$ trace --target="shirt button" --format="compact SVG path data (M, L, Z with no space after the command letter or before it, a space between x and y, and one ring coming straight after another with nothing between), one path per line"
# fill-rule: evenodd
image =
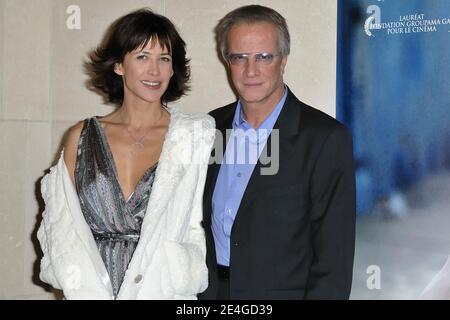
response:
M238 242L235 242L234 245L236 247L238 247L239 243L238 245Z
M141 275L137 275L134 280L136 284L140 282L141 282L141 281L143 278L143 276Z
M242 175L241 173L238 173L237 176L238 177L240 178Z

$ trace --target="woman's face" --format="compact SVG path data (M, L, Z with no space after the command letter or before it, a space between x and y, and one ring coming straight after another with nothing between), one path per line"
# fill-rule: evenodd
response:
M116 64L114 70L116 74L122 76L124 83L124 101L128 101L136 103L142 102L153 103L160 103L162 96L168 87L170 79L173 74L172 57L167 48L163 48L158 41L154 41L150 39L145 47L141 47L133 51L126 54L122 63Z

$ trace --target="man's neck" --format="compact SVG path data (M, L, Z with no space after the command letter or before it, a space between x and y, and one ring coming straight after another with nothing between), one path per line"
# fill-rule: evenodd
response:
M242 111L245 119L253 128L257 129L267 118L273 111L285 93L285 89L284 85L281 89L279 89L271 96L264 100L253 103L246 102L242 98L241 101Z

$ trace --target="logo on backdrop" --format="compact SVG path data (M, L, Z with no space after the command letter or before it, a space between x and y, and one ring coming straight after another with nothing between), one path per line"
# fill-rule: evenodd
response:
M376 29L380 29L381 27L381 8L377 5L370 5L367 9L367 13L371 15L366 19L364 26L365 33L370 37L374 36L371 30Z
M405 14L398 16L398 18L392 21L382 22L382 13L381 2L385 0L376 0L381 4L379 5L369 5L366 12L369 15L365 21L364 26L364 32L369 37L374 37L377 33L391 36L394 35L398 35L422 33L430 33L442 31L450 32L450 17L436 17L430 16L422 12L405 13Z

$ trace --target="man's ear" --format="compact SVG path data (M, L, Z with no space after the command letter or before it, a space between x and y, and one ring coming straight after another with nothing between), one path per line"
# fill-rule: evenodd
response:
M122 76L124 75L123 68L123 67L122 63L115 63L114 67L114 71L117 75Z

